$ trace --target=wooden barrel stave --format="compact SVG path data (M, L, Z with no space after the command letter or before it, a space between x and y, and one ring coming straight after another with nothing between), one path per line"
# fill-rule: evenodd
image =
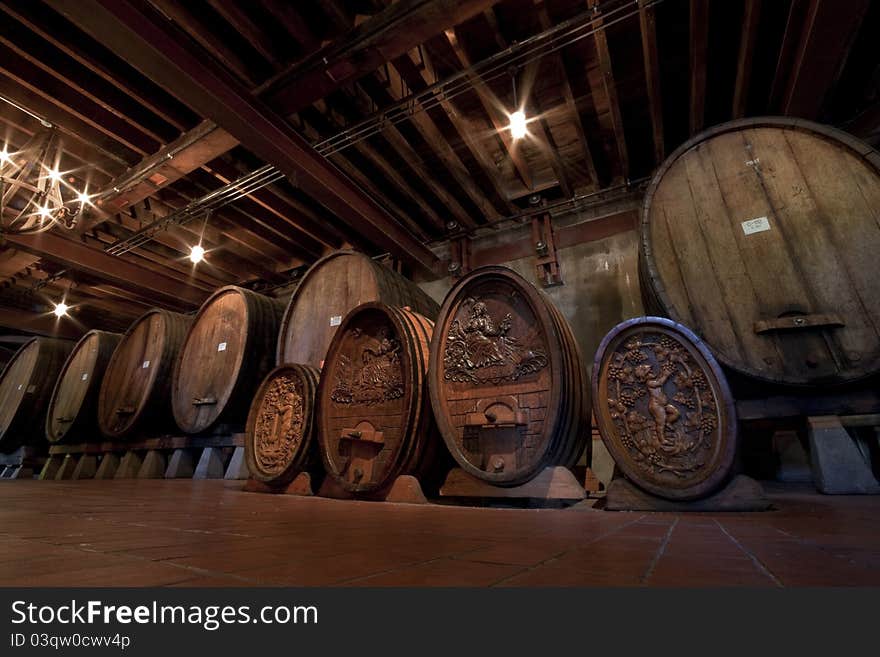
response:
M784 118L756 118L721 124L697 136L672 153L655 175L644 200L641 229L640 274L647 310L660 313L693 328L708 343L721 363L740 373L772 383L790 385L841 384L880 373L880 301L871 267L880 245L880 232L875 209L880 201L880 153L840 131L806 121Z
M276 365L287 362L308 364L320 368L341 319L354 307L369 301L380 301L394 306L407 307L430 318L436 317L438 304L413 283L396 272L376 262L364 254L355 251L341 250L332 253L317 261L304 275L299 285L291 297L281 322L276 357Z
M161 309L151 309L135 321L123 336L112 355L105 372L98 398L98 424L103 435L111 439L130 437L137 432L144 434L158 434L176 431L172 414L171 389L173 368L192 319L186 315Z
M0 374L0 452L10 452L23 445L34 445L45 441L45 416L54 385L64 363L75 344L70 341L36 336L22 345Z
M121 339L121 334L97 330L92 330L85 334L75 346L63 366L52 393L46 418L46 437L49 442L58 442L63 439L69 442L79 440L87 441L100 439L100 432L97 425L97 403L102 379L113 352Z
M380 497L389 490L398 476L408 474L428 479L442 467L444 460L438 457L439 440L427 400L425 379L433 321L409 310L371 301L356 307L344 319L330 346L318 390L317 423L320 448L326 472L342 489L360 497Z
M291 482L298 473L315 470L321 461L314 429L314 406L320 371L310 366L289 364L276 367L265 378L256 393L247 420L245 435L245 453L249 471L254 479L276 486L282 486Z
M569 325L547 297L513 271L503 267L483 267L462 278L446 296L434 333L430 353L429 386L432 405L441 435L453 457L464 470L475 477L500 486L515 486L526 482L551 465L573 466L589 444L589 395L581 357Z
M175 365L172 389L172 406L177 426L186 433L201 433L221 423L236 427L245 423L254 392L273 364L274 352L283 306L282 302L237 286L227 286L217 290L201 307L189 330Z

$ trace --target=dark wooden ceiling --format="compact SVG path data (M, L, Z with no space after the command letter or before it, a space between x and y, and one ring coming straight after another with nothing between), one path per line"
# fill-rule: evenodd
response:
M673 0L629 2L614 0L398 0L93 0L15 0L0 2L0 95L57 125L64 137L64 174L94 192L127 183L69 231L59 228L38 236L7 236L0 253L0 324L6 332L53 332L73 337L88 328L123 329L150 305L192 311L218 285L238 283L260 288L283 285L326 251L348 245L376 254L389 253L411 271L440 273L439 262L426 245L443 240L451 230L476 231L518 212L534 193L555 201L645 178L678 145L707 126L739 117L778 113L832 123L877 144L880 134L880 0ZM106 253L107 247L208 192L268 163L287 177L218 210L210 218L159 231L152 240L119 256ZM38 120L0 101L0 136L12 151L39 128ZM560 24L574 26L560 47L508 70L505 63ZM513 74L518 100L531 119L527 138L513 142L506 128L514 102ZM374 126L366 137L324 156L326 142L357 125ZM502 73L488 80L460 72L492 58ZM208 259L195 267L185 258L203 230ZM58 321L46 312L63 296L76 306L72 317ZM424 90L458 75L457 93L430 95ZM376 117L408 116L379 126ZM147 168L136 184L126 182Z

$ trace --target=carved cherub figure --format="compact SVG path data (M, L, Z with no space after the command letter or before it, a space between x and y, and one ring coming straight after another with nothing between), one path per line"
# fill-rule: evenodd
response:
M634 372L636 379L645 384L649 394L648 409L654 419L656 436L658 441L661 445L671 446L675 444L666 437L666 427L673 424L680 418L680 411L670 403L664 390L663 386L671 375L671 371L662 371L659 375L655 374L651 365L645 363L635 367Z

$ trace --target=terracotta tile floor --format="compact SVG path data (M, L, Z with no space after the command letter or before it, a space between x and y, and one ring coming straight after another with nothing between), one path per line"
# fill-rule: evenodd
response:
M770 488L777 511L748 514L668 514L612 513L583 507L560 510L483 509L448 506L415 506L262 495L240 492L241 482L205 481L87 481L69 482L0 481L0 585L169 586L310 586L317 585L402 586L875 586L880 585L880 497L825 497L806 487Z

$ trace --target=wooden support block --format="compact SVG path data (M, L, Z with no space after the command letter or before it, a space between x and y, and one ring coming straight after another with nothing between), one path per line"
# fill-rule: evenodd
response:
M165 457L159 450L149 450L145 456L137 474L137 479L157 479L164 478L166 468Z
M340 487L330 476L326 476L323 481L318 491L318 496L334 499L352 499L355 497Z
M75 480L86 479L90 479L95 476L97 469L97 456L90 454L83 454L80 458L72 474L71 479Z
M64 457L57 455L51 455L46 461L38 477L39 480L54 480L57 473L64 459Z
M772 505L765 495L762 486L755 480L744 475L737 475L729 484L713 495L699 500L684 502L668 500L654 496L637 487L622 477L614 479L608 488L604 508L609 511L703 512L726 511L768 511Z
M77 455L67 454L57 471L53 480L59 481L73 478L72 477L73 473L76 468L79 457Z
M311 475L305 471L296 476L296 478L286 486L275 486L257 480L252 478L248 478L244 485L242 490L246 492L251 492L275 494L283 494L301 496L314 496Z
M208 447L203 450L193 476L194 479L221 479L224 477L225 469L223 454L220 448L212 447Z
M460 468L452 468L440 490L441 497L471 498L496 498L550 500L583 500L586 496L586 490L577 480L571 471L564 467L557 466L546 468L531 480L519 486L507 487L495 486L470 475Z
M97 470L94 476L94 479L102 480L107 479L113 479L120 463L119 457L115 453L109 452L103 455Z
M807 418L813 479L819 491L826 494L880 494L880 485L874 476L870 467L837 416L822 416Z
M235 447L228 466L224 475L224 479L231 480L243 480L248 478L249 474L245 456L245 451L244 447Z
M413 504L427 504L428 501L417 478L410 475L401 475L395 479L394 483L385 498L386 502Z
M128 451L123 457L113 477L115 479L128 479L137 477L138 472L142 464L142 459L135 451Z
M182 449L175 449L170 459L164 474L164 477L168 479L179 478L192 478L195 471L195 462L192 450Z
M20 465L9 465L11 466L6 466L0 478L13 480L18 479L31 479L34 475L34 471L30 466Z
M790 483L813 483L813 476L808 455L801 442L797 432L789 430L775 431L772 438L773 448L779 460L775 477L778 481Z

